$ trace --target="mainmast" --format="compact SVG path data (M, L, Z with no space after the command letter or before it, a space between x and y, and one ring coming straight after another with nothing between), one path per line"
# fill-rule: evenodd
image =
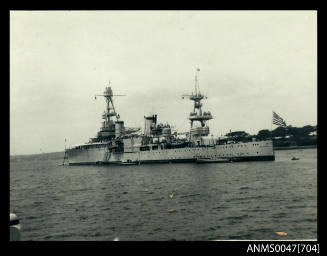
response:
M187 97L191 100L194 101L194 105L193 112L191 112L188 119L191 121L191 135L193 135L193 137L206 136L209 134L209 128L210 127L206 126L206 121L207 121L213 118L210 112L202 112L202 105L201 100L203 99L207 99L207 96L201 94L200 89L199 91L198 77L200 69L198 68L195 75L195 91L190 94L186 95L182 95L182 98ZM193 128L193 122L199 122L201 126L196 128Z

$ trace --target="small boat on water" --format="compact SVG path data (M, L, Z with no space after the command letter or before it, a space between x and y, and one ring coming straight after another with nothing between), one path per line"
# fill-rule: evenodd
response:
M135 162L124 162L120 163L120 165L136 165L139 163Z
M293 156L291 160L299 160L299 158L294 156Z
M225 162L230 162L230 159L224 158L214 158L216 159L208 158L197 158L196 163L218 163L222 162L227 163Z
M125 162L120 162L119 165L136 165L139 163L137 162L133 162L133 161L129 159Z

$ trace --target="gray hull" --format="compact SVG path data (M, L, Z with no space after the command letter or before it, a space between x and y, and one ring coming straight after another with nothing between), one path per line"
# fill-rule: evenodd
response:
M273 161L275 158L272 141L260 141L256 142L252 142L231 144L217 145L213 147L201 147L185 148L163 149L133 152L113 153L109 153L106 148L74 149L67 150L69 165L84 165L107 164L138 163L158 163L181 162L196 162L198 158L207 158L213 161L223 158L229 159L233 161Z

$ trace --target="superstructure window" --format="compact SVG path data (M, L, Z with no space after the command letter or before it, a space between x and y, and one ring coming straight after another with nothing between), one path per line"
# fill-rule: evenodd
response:
M142 146L144 147L140 147L140 151L149 151L150 149L150 147L148 146Z

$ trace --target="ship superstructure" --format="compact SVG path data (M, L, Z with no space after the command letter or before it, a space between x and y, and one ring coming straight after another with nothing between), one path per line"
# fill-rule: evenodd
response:
M66 150L70 165L77 164L132 164L151 163L174 162L213 162L232 161L273 160L275 159L273 147L271 140L261 141L253 141L237 143L229 143L208 137L210 130L206 122L213 118L210 111L203 111L201 100L208 98L200 92L198 82L199 69L198 68L195 77L195 90L190 94L181 96L187 98L194 102L193 110L188 117L190 121L190 130L183 133L173 132L171 125L157 122L157 115L144 116L144 129L142 133L141 128L126 128L121 120L119 115L116 111L113 102L113 97L126 95L114 95L110 86L106 88L103 94L94 96L103 96L106 100L106 111L102 114L103 121L100 129L95 138L91 138L88 143L78 145ZM187 135L183 138L178 137L182 134Z

